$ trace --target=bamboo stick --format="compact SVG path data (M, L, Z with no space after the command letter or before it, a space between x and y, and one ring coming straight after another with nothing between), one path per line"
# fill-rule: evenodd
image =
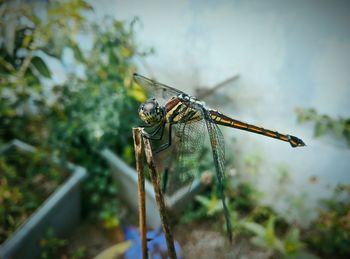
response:
M141 128L132 128L133 135L136 164L136 169L138 173L138 188L139 220L139 224L141 240L142 252L142 259L148 259L147 243L147 239L146 234L147 234L146 225L146 217L145 194L145 185L144 170L142 156L142 149L141 132Z
M161 221L166 240L167 245L168 249L168 255L171 259L175 259L177 258L175 250L173 237L170 229L163 195L162 194L160 186L160 182L153 159L153 155L151 145L149 139L144 137L143 140L145 148L145 153L150 175L154 190L155 194L156 200L160 214Z

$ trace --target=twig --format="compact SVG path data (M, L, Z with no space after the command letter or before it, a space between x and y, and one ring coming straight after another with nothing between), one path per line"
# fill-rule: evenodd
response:
M138 173L138 192L139 214L139 225L141 238L142 252L142 258L147 259L148 257L147 245L146 228L146 218L145 195L145 185L144 170L142 156L141 128L133 128L132 130L133 134L135 154L136 164L136 169Z
M175 250L173 237L170 228L167 216L165 204L163 195L162 194L160 186L160 181L153 161L153 157L151 145L149 139L145 138L143 138L145 149L145 153L150 173L150 175L152 182L155 194L156 200L160 214L161 221L167 244L168 250L168 256L172 259L177 259Z
M239 74L235 74L235 75L228 78L209 89L205 89L202 93L198 94L197 98L203 99L211 95L220 88L235 80L239 78Z

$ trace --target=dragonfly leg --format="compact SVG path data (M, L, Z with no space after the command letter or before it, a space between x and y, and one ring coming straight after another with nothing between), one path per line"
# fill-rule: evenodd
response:
M172 128L171 124L169 124L168 137L168 138L167 142L161 145L155 152L156 153L158 153L168 148L168 146L169 148L171 144L171 140L172 132L171 134ZM161 138L163 134L163 129L162 131Z
M163 194L166 193L168 181L169 172L169 168L167 168L169 167L165 168L163 175L162 182L162 192Z
M165 125L164 122L163 124L159 124L156 129L152 132L148 133L148 132L143 131L143 136L149 139L154 140L160 140L162 138ZM160 133L158 137L157 134L159 133L160 130Z
M150 125L146 124L147 125L139 125L140 128L149 128L154 126Z

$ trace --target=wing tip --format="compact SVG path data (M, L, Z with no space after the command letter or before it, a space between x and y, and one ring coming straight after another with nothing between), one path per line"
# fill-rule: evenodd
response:
M141 84L143 84L140 82L148 82L152 84L158 83L157 82L150 78L148 78L142 75L135 72L133 74L133 79L137 82Z

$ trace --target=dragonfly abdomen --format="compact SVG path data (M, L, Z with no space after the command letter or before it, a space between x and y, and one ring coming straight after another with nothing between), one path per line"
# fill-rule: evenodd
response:
M294 136L289 135L281 133L275 131L250 124L240 121L231 118L217 111L211 110L210 111L210 115L212 120L216 123L220 125L231 127L251 132L278 139L287 142L289 142L292 147L305 146L305 143L300 139Z

